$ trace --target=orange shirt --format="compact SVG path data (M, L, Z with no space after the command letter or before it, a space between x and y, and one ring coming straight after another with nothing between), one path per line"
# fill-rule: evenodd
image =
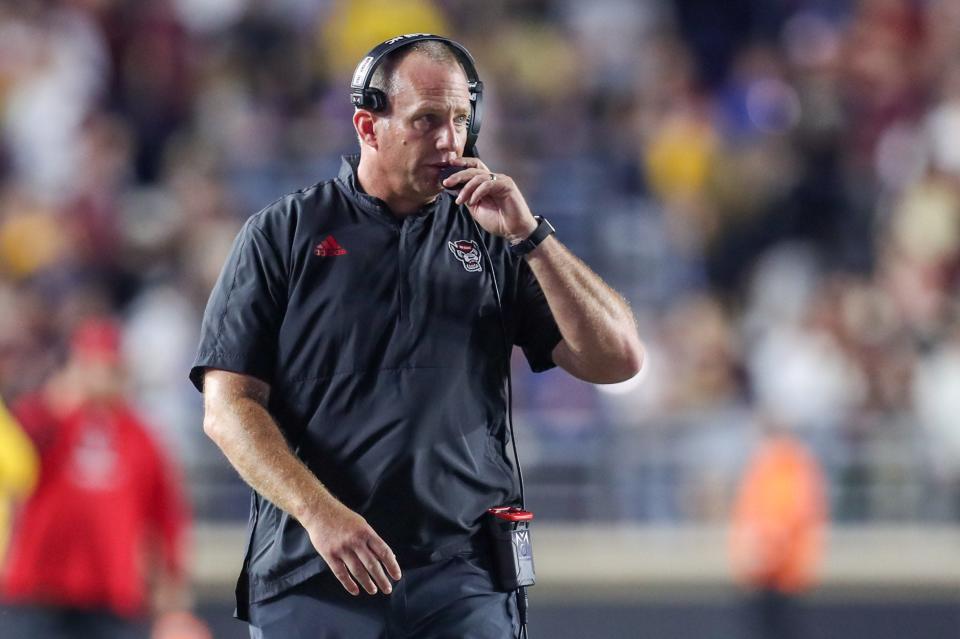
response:
M786 435L779 435L764 442L752 458L740 487L733 513L731 541L731 554L735 572L741 580L753 586L770 587L785 592L798 592L811 586L822 553L823 535L826 519L826 508L822 473L818 464L801 443Z

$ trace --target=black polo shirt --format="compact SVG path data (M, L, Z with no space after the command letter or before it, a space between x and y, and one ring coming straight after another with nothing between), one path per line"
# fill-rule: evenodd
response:
M355 179L357 157L345 158L339 177L284 197L250 218L239 234L208 303L191 380L200 389L204 367L250 374L271 384L269 409L293 451L343 503L363 516L396 553L402 566L429 563L472 548L486 508L519 501L508 445L505 385L510 343L521 346L535 372L553 367L551 352L562 338L539 286L524 260L510 255L504 240L477 229L466 210L445 192L418 213L402 219L393 216L383 202L362 192ZM322 571L326 567L298 521L255 493L251 513L251 536L238 598L257 602ZM498 306L493 277L502 297Z

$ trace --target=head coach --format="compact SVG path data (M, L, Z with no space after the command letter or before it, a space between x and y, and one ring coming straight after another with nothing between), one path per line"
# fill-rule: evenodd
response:
M461 45L436 35L414 34L383 42L359 63L351 88L360 155L344 158L339 176L281 198L250 218L237 237L204 313L199 351L190 376L205 397L204 428L253 490L249 540L237 589L237 617L249 621L252 638L504 638L518 633L516 601L491 580L488 544L481 523L488 508L520 504L515 468L507 454L509 350L519 345L535 372L557 366L594 384L622 381L638 372L644 355L633 317L625 301L558 241L550 223L532 214L516 183L475 157L483 89L470 56Z

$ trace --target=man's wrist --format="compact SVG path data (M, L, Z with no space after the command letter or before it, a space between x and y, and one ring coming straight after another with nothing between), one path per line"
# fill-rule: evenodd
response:
M517 257L526 256L536 249L546 238L555 233L554 227L543 216L533 216L537 224L531 233L524 238L516 242L511 242L509 249L510 253Z
M317 480L316 490L310 490L308 494L304 496L304 500L299 504L295 512L290 513L306 528L326 524L340 503L324 486Z
M531 215L527 221L527 222L520 231L516 233L509 234L505 237L510 245L516 245L524 241L537 229L538 223L537 219Z

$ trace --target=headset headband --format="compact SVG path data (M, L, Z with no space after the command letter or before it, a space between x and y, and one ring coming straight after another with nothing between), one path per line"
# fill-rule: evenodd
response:
M454 41L444 37L425 33L403 34L390 39L374 47L357 65L351 80L351 102L357 108L362 108L374 111L381 111L386 108L387 99L383 91L369 86L376 69L383 59L397 49L422 41L435 41L444 43L453 50L464 69L467 76L471 107L464 156L476 156L476 143L482 121L482 101L483 85L479 78L473 58L466 48Z

